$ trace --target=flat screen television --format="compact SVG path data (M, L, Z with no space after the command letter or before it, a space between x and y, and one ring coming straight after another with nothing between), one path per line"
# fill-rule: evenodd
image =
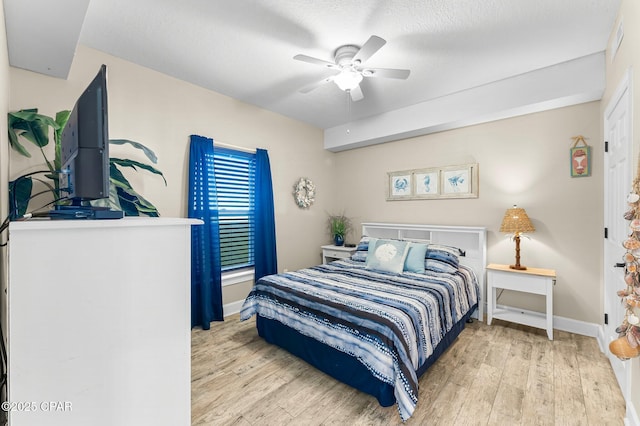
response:
M54 216L74 218L122 218L122 212L91 206L90 201L100 199L109 198L109 190L110 180L107 89L107 68L103 64L98 73L78 99L62 132L60 149L61 167L59 178L60 198L71 200L71 206L58 205L53 212Z

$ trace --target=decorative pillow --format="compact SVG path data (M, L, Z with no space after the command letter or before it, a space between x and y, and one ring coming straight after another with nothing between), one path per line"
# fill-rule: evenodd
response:
M459 267L459 260L458 256L460 252L459 248L436 244L428 244L425 261L425 268L430 271L452 273L456 272Z
M409 248L409 243L405 241L380 239L374 242L370 240L368 254L366 264L366 269L371 269L395 273L402 273Z
M417 273L425 273L425 264L427 248L427 244L417 243L410 242L408 251L404 266L404 271L412 272Z
M352 260L357 261L362 261L362 262L366 261L367 256L370 243L370 238L363 235L360 241L357 246L356 251L351 257Z

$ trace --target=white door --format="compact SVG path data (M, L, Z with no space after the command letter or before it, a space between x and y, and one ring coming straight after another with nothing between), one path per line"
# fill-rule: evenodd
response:
M622 244L628 233L628 222L624 218L624 212L628 210L626 199L632 185L631 164L630 160L632 153L631 139L632 121L630 88L631 90L631 74L627 73L608 105L604 117L604 136L609 145L604 157L605 176L604 181L604 197L605 207L604 218L607 235L604 245L604 307L609 323L604 325L606 351L625 399L628 400L630 393L630 361L622 361L608 351L608 344L618 336L615 330L622 322L624 315L624 308L616 292L626 287L624 280L624 268L620 266L625 251Z

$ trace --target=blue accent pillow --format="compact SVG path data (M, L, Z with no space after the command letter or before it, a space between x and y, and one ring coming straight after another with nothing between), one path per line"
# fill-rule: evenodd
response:
M404 271L416 273L425 273L425 261L427 249L427 244L409 242L409 248L408 253L405 262L404 267Z
M370 240L368 254L365 268L375 270L395 273L399 274L403 272L405 262L409 248L409 243L405 241L379 239L374 242Z
M363 235L360 241L357 246L356 251L351 257L351 260L356 261L365 262L367 257L370 241L370 237Z
M427 248L425 263L425 269L436 272L455 273L459 268L459 259L458 255L461 251L457 248L443 245L433 244L429 244Z

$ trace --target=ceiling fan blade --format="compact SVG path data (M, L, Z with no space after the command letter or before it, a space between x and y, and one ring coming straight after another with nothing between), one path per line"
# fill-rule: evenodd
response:
M320 86L321 86L334 80L334 76L331 76L324 79L305 86L298 91L301 93L308 93Z
M360 71L364 77L380 77L384 78L407 79L410 74L410 70L400 69L395 69L373 68L367 68Z
M353 61L360 61L360 63L364 63L368 59L387 43L386 41L378 36L372 35L367 41L360 49L353 58Z
M364 97L361 87L359 85L354 88L350 90L349 91L352 101L356 102L362 100Z
M297 54L293 59L313 64L322 66L333 69L339 69L339 67L334 63L323 60L305 55L301 54Z

